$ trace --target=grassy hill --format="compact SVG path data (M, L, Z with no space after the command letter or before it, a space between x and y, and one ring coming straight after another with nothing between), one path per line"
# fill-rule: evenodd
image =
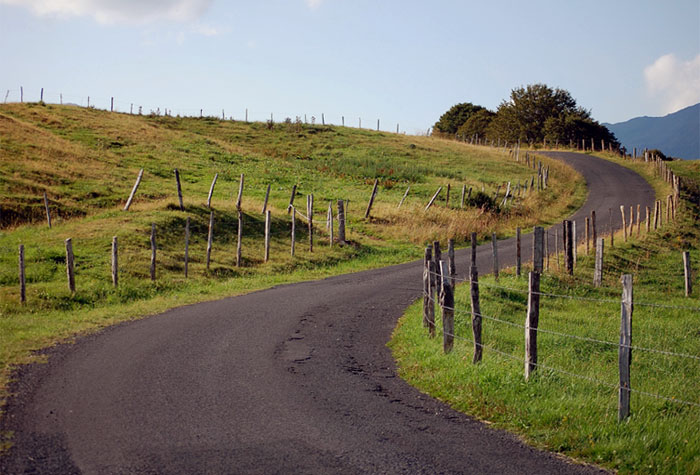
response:
M502 198L506 182L526 182L535 171L511 159L505 151L442 140L332 126L307 125L290 121L272 124L223 121L219 119L129 115L82 108L34 103L0 105L0 366L0 387L4 387L12 365L40 359L34 350L113 323L181 305L279 284L363 269L419 258L423 243L453 236L459 244L474 230L483 238L494 232L504 236L539 222L553 222L575 209L585 197L585 188L578 174L556 162L542 159L552 169L548 190L523 194L502 209L474 205L488 203L498 188ZM306 195L314 193L316 222L314 252L308 250L306 223L298 219L296 256L290 256L290 217L286 211L293 185L297 185L296 206L305 214ZM324 221L329 204L341 198L349 201L347 246L331 245ZM262 202L269 184L272 215L271 258L264 263ZM240 175L244 173L242 265L236 266L237 215L235 203ZM67 290L64 240L71 237L76 259L76 294ZM219 174L212 202L214 225L211 265L206 268L206 249L210 211L205 204L214 173ZM113 288L110 276L110 248L113 235L119 237L119 288ZM18 247L25 246L27 303L19 304ZM156 225L157 280L150 281L150 225ZM439 186L453 185L450 206L445 205L445 190L428 213L422 209ZM186 218L191 220L189 278L184 276L184 230ZM379 179L379 191L370 219L362 218L374 179ZM122 210L140 168L145 175L129 212ZM179 210L173 169L181 174L185 210ZM461 185L473 189L471 202L460 208ZM47 227L43 201L46 192L54 225ZM396 208L409 185L411 190L402 208Z

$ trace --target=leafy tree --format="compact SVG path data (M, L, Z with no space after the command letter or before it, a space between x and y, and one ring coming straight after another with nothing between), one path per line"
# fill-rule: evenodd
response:
M482 137L486 136L486 132L489 126L496 114L486 109L482 109L471 115L457 130L457 134L466 138L472 137L475 135Z
M466 122L471 116L484 108L481 106L470 103L461 103L453 106L446 112L445 112L435 124L433 128L435 132L443 134L455 134L460 126Z

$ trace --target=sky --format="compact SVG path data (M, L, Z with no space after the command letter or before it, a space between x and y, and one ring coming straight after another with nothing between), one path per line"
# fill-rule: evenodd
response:
M87 96L96 107L109 108L112 96L117 110L171 110L173 115L216 115L243 119L247 108L250 120L307 118L334 123L375 128L379 119L381 130L425 133L451 105L467 101L495 110L514 88L537 82L565 89L598 121L616 123L641 115L662 116L700 101L700 4L699 0L571 1L343 0L0 0L0 94L8 101L18 101L22 86L25 101L36 101L44 87L44 101L87 104Z

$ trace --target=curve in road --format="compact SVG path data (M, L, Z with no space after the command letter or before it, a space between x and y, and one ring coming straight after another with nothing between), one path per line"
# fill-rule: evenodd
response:
M555 455L528 447L511 434L493 429L425 395L398 378L387 343L398 318L421 293L422 265L418 262L274 288L242 296L179 308L138 321L118 325L69 345L49 350L49 363L21 368L1 429L14 431L14 446L0 461L2 473L302 473L595 473L597 468L574 464ZM572 153L552 153L581 172L589 185L588 201L572 218L582 221L594 208L601 217L620 205L653 204L653 190L640 176L611 162ZM505 266L515 261L512 240L504 241L499 251ZM479 248L477 265L489 270L489 248ZM457 252L457 270L466 271L467 252ZM532 248L525 236L524 251Z

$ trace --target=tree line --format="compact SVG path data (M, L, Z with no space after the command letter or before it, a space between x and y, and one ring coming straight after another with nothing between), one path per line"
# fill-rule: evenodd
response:
M433 135L453 137L463 140L475 138L495 141L522 142L530 144L541 143L580 144L583 139L589 144L592 138L596 143L612 144L613 149L620 149L620 144L612 132L591 117L590 111L578 106L575 100L568 91L558 88L554 89L544 84L534 84L512 89L509 99L503 101L495 113L484 107L467 102L454 105L440 117L433 127Z

